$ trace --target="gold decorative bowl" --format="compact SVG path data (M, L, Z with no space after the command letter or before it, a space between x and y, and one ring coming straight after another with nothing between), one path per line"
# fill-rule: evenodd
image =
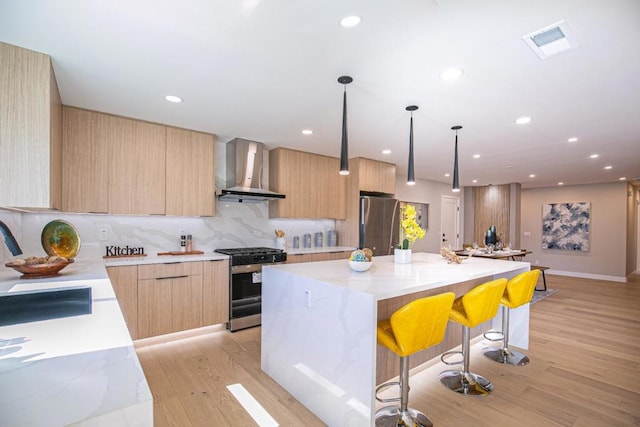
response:
M68 265L74 262L73 258L68 260L60 262L26 265L28 264L17 265L11 262L5 264L6 267L10 267L19 272L22 273L21 279L37 279L57 276L61 270L65 268Z
M41 235L41 240L42 246L46 253L51 256L56 255L69 259L75 258L80 248L80 240L77 231L73 225L66 221L62 220L55 220L48 223L44 228Z

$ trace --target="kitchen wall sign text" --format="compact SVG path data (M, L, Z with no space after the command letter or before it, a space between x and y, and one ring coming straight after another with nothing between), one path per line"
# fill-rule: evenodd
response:
M128 246L123 247L117 246L105 246L106 252L106 256L123 256L140 255L144 255L144 247L132 247Z

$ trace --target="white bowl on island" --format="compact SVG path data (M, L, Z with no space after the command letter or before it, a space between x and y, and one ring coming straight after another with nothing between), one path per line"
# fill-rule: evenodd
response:
M353 261L349 260L348 262L351 269L358 272L363 272L369 270L372 264L372 262L360 261Z

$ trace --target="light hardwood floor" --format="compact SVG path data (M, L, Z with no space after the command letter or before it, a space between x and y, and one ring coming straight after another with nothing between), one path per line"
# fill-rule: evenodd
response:
M640 276L635 275L630 283L621 283L547 275L547 285L559 292L531 306L529 365L522 367L503 366L482 356L481 349L490 343L482 340L472 346L470 369L491 379L495 387L494 393L487 397L471 397L456 395L438 382L438 373L447 368L439 362L412 371L410 405L428 413L436 426L575 426L640 426ZM214 327L168 342L157 340L137 341L136 348L153 394L155 426L253 426L257 425L225 387L240 382L282 426L322 426L322 422L260 370L260 327L233 333Z

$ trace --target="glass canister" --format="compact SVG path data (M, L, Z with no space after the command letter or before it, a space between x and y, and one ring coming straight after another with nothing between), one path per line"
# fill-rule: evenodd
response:
M327 242L328 246L331 247L336 247L337 245L337 235L336 230L331 229L331 230L328 231Z
M297 249L298 248L300 247L300 239L298 235L294 235L296 236L293 236L293 248Z
M323 247L324 242L323 241L323 233L321 232L316 232L314 235L314 246L317 247Z
M309 233L305 233L303 236L303 247L306 248L311 248L311 234Z

